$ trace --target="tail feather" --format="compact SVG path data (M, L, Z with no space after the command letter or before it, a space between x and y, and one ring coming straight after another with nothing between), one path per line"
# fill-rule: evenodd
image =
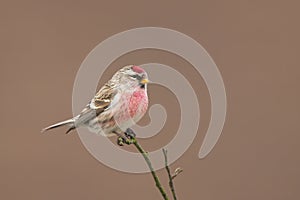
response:
M40 132L43 132L59 127L67 125L70 126L70 127L66 133L70 132L71 130L75 129L74 120L75 119L70 119L68 120L67 120L60 122L57 123L49 126L41 130L43 131Z

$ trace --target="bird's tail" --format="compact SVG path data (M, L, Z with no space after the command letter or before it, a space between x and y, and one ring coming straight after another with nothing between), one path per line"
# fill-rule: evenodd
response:
M49 126L41 130L43 131L40 132L43 132L59 127L67 125L70 127L67 131L66 134L70 132L72 130L76 128L75 125L75 120L73 119L70 119L60 122L57 123Z

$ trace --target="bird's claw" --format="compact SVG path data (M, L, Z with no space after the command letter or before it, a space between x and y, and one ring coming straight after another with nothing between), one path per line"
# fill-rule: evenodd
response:
M135 140L136 135L132 129L128 128L124 133L125 137L123 135L119 134L116 134L119 136L117 140L117 144L120 146L124 146L124 144L125 144L129 145L134 143L134 138Z
M117 142L118 145L120 146L124 146L124 138L120 137L118 137Z
M136 135L132 129L128 128L125 132L125 136L129 139L131 140L135 138L136 136Z
M117 140L117 144L120 146L124 146L124 144L130 145L131 143L132 145L132 140L128 138L122 137L124 136L119 136Z

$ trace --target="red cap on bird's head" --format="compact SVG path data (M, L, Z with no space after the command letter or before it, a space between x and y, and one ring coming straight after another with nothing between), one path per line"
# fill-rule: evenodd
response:
M141 73L145 72L145 70L138 66L132 66L132 70L137 73Z

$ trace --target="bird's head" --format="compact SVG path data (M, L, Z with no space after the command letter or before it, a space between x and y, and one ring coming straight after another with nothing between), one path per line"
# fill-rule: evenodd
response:
M116 79L118 79L118 80L120 84L125 86L128 88L146 88L148 83L149 83L148 76L145 70L138 66L134 65L128 65L130 66L126 66L119 70L115 75L117 76Z

